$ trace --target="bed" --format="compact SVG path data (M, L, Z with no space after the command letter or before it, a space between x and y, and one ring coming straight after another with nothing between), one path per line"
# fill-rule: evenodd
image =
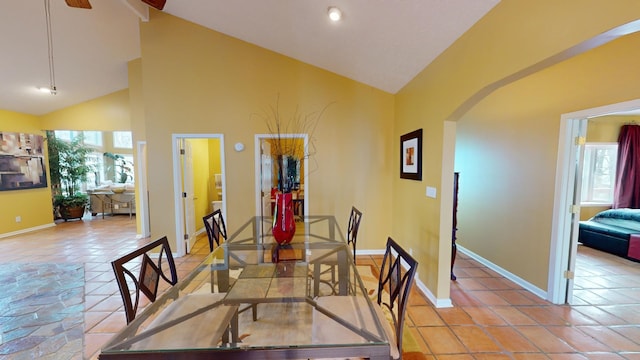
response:
M611 209L600 212L590 219L586 221L581 221L579 225L579 242L586 246L629 259L636 261L640 261L640 209L619 208L621 209Z

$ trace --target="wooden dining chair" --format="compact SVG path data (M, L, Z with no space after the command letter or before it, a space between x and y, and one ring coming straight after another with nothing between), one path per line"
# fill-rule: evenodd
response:
M402 343L406 308L418 264L416 260L411 256L390 237L387 241L379 278L377 298L374 304L376 317L382 325L390 344L390 354L392 359L402 359ZM316 299L316 308L313 313L312 336L313 342L318 344L330 342L341 343L360 342L358 335L345 327L331 317L345 321L360 329L371 329L375 325L375 320L370 312L362 310L368 306L367 299L363 296L323 296Z
M173 287L178 281L175 264L169 244L166 236L159 239L137 249L111 262L123 301L124 305L127 324L134 320L140 303L140 293L144 294L153 303L156 299L160 278Z
M214 248L214 240L217 248L220 244L221 240L226 240L227 236L224 218L220 209L218 209L203 217L203 220L208 238L209 243L211 252Z

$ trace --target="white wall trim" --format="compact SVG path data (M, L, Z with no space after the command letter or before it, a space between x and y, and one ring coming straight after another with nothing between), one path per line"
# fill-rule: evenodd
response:
M523 279L514 274L491 262L471 251L458 244L457 246L457 250L462 253L470 257L474 260L489 268L494 271L534 294L539 297L546 300L547 298L547 293L543 290Z
M191 139L219 139L220 143L220 152L222 184L222 191L223 197L222 210L223 214L227 214L226 169L224 134L214 133L209 134L203 133L174 133L172 136L172 158L174 186L174 200L176 232L175 243L175 257L181 257L186 255L186 245L183 239L185 225L183 217L184 207L182 199L182 167L181 163L179 141Z
M573 198L573 184L569 184L570 174L574 169L574 164L571 160L574 152L572 144L572 138L575 134L572 130L579 120L640 109L640 99L627 101L578 111L561 115L557 163L556 170L555 198L554 203L551 241L550 246L550 257L548 283L548 300L556 304L562 304L566 302L572 303L572 290L567 288L567 282L563 274L565 270L575 270L568 259L576 259L577 245L571 242L570 232L572 225L572 217L568 210L570 203L569 199ZM569 284L570 288L574 286Z
M437 308L442 308L453 307L452 303L450 298L440 299L436 298L433 294L419 278L417 271L414 280L415 284L418 288L429 301ZM386 250L356 250L356 256L361 255L369 255L367 256L376 255L383 256L385 251ZM403 262L402 264L404 267L405 265Z
M41 225L34 227L28 228L12 232L0 234L0 238L4 238L27 233L52 227L54 227L57 225L54 223L50 223L48 224Z

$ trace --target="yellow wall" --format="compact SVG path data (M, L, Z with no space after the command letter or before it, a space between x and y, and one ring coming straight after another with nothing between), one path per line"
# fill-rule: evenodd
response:
M129 91L126 89L79 104L46 114L42 116L42 125L45 130L100 130L104 131L123 130L131 130L131 110L129 106Z
M152 11L150 22L141 24L143 92L149 165L149 197L154 207L165 210L151 212L152 237L167 236L175 242L172 169L167 162L171 157L171 133L222 133L225 137L227 196L227 226L230 232L255 214L254 134L267 133L266 125L253 114L260 113L274 105L279 94L281 111L285 114L293 113L297 106L304 113L320 110L327 104L335 102L325 113L315 133L317 153L311 161L310 198L310 212L317 214L336 214L345 228L351 206L355 205L364 211L359 240L359 249L380 249L391 229L387 213L391 203L391 183L395 153L393 149L393 96L328 72L159 12ZM232 147L237 142L245 143L245 150L237 153Z
M463 118L457 125L455 169L461 171L459 215L458 219L460 244L546 291L559 119L562 113L633 98L635 94L621 95L628 85L605 95L604 87L592 93L593 88L600 88L598 72L603 65L579 63L575 71L582 74L570 91L552 86L561 79L562 74L515 96L507 97L512 92L502 91L509 101L496 101L481 122L475 123L475 116L465 113L489 93L492 87L507 84L512 80L511 76L536 65L543 68L549 64L539 62L612 28L636 19L640 9L640 3L636 1L609 2L572 0L568 1L543 0L535 1L503 0L397 94L394 131L394 148L398 148L400 135L419 128L424 128L423 177L422 182L403 180L393 176L392 234L414 250L420 264L419 277L439 299L449 296L449 276L443 249L450 248L450 233L439 231L440 224L450 221L448 213L441 218L441 201L451 201L452 193L439 192L437 199L425 198L425 186L447 189L441 182L448 177L442 173L447 155L442 152L450 146L443 143L443 121ZM567 99L561 108L551 111L538 98L552 93L558 99ZM634 77L616 73L613 81L631 82ZM468 154L469 162L458 165L458 159ZM476 153L466 148L484 150ZM395 159L394 169L400 161Z
M0 235L9 234L21 231L25 229L45 227L53 225L53 215L52 211L50 183L48 165L45 163L47 174L48 187L44 188L6 191L0 191L0 212ZM4 132L21 132L41 135L45 137L39 117L14 112L10 111L0 110L0 130ZM17 223L15 220L17 216L21 216L21 222Z
M627 36L551 67L496 91L481 102L458 122L456 167L461 173L460 242L464 246L517 275L543 290L547 289L550 243L554 200L555 176L560 118L563 113L640 98L640 85L635 80L640 74L640 70L633 59L640 56L640 34Z

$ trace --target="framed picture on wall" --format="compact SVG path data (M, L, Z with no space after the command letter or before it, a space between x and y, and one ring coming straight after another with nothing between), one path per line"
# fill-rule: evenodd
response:
M8 132L0 132L0 191L29 189L36 188L47 188L47 183L44 152L44 137L36 134Z
M401 136L400 147L400 162L401 166L400 171L400 177L405 179L420 180L422 179L422 129L419 129Z

